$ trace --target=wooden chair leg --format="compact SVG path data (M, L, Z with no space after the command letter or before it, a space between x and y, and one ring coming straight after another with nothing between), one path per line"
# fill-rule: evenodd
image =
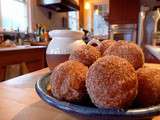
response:
M0 82L5 80L6 67L0 67Z

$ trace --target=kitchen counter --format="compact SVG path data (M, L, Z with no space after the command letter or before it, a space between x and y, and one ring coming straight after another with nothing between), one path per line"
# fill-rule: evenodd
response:
M46 47L44 46L18 46L14 48L0 48L0 59L1 57L0 64L0 81L2 81L8 79L6 76L7 71L10 71L9 68L10 67L14 65L19 65L23 64L24 67L25 65L26 71L31 72L38 70L39 70L46 67L46 57L45 59L46 53ZM21 70L20 73L21 75ZM22 73L23 75L23 72Z
M21 76L7 81L0 83L0 120L79 120L75 118L64 113L57 109L52 107L45 103L40 99L36 93L35 88L34 89L36 81L40 79L46 74L49 72L49 69L47 68L40 70L32 73ZM152 120L160 120L160 117L157 117ZM153 65L156 67L160 68L160 65L156 64L158 65ZM153 66L152 64L148 66Z
M160 47L153 46L149 45L146 45L146 49L155 57L159 60L160 60Z
M7 48L0 48L0 52L7 51L11 51L22 50L33 49L42 48L46 48L46 46L36 46L24 45L25 46L21 45L23 46L19 46Z

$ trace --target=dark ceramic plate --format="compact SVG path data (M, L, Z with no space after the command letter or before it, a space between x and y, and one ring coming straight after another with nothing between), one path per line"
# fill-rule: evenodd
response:
M49 83L49 80L50 74L47 75L42 78L43 79L38 80L35 86L37 92L41 99L43 100L50 105L59 109L70 114L82 119L83 120L87 119L88 120L130 120L145 119L149 119L153 117L153 116L160 115L160 105L150 107L146 108L132 109L128 110L118 109L110 109L112 108L104 109L100 109L93 106L75 103L71 103L57 100L57 99L50 95L47 90L47 87Z

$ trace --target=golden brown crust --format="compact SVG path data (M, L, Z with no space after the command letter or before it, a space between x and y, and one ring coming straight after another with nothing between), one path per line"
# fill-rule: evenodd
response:
M107 48L108 49L115 41L113 40L106 40L102 41L100 45L99 44L98 48L102 55L103 55L103 54Z
M82 63L87 66L89 66L95 62L101 55L101 54L98 50L98 49L90 45L83 45L79 47L72 52L69 58L71 60L76 60Z
M70 102L76 101L80 101L85 96L87 92L86 91L85 82L86 78L86 74L88 70L88 67L85 66L81 63L77 61L70 60L70 61L65 62L57 66L53 71L51 77L51 88L53 96L61 100L72 101Z
M145 68L140 68L137 72L138 79L139 85L137 100L143 107L147 107L153 105L160 104L160 69L153 68L149 67L143 67Z
M121 57L126 59L133 65L136 70L139 68L143 67L144 63L144 56L143 52L140 47L139 48L136 44L132 43L128 43L123 41L120 41L116 42L111 46L104 52L104 56L107 55L113 55Z
M122 58L114 56L106 56L104 57L99 59L90 67L87 75L86 86L88 93L92 101L97 107L102 108L114 107L117 108L124 108L129 106L132 102L136 96L138 87L138 83L136 73L132 65L126 60Z

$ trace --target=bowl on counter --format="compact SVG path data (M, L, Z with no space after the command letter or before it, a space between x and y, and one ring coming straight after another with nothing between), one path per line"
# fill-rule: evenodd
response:
M48 87L50 79L50 74L45 75L42 79L38 80L35 86L36 91L38 95L39 95L41 99L53 107L57 108L69 114L81 119L82 120L137 120L141 119L142 120L146 120L151 119L151 118L160 114L160 105L145 108L131 109L127 110L121 109L109 109L111 108L106 109L102 109L98 108L93 105L87 103L88 101L84 104L76 103L71 103L63 101L61 101L53 97L48 91Z

